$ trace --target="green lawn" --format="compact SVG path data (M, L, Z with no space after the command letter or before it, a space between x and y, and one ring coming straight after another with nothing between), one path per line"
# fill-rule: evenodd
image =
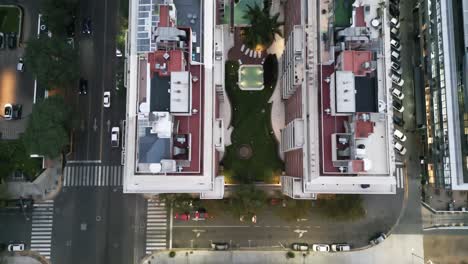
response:
M350 20L352 16L352 9L353 11L352 5L354 2L354 0L336 0L335 3L335 21L334 26L339 27L348 27L351 25Z
M247 5L249 5L252 7L256 4L260 6L260 8L263 8L263 0L239 0L238 4L234 4L234 24L235 26L244 25L249 25L250 21L246 19L243 18L244 14L248 11ZM223 21L224 24L229 24L230 22L230 18L231 10L229 5L225 5L225 15Z
M233 112L231 124L234 128L231 138L233 144L226 149L226 153L222 162L224 167L224 174L227 178L227 182L246 183L260 182L275 183L279 182L279 176L283 168L283 163L278 155L278 146L271 125L271 104L267 103L273 92L274 85L265 85L265 89L258 91L242 91L237 87L239 63L235 62L229 61L226 64L226 90L230 100ZM253 154L249 160L241 160L238 156L238 149L243 143L252 146Z
M0 32L14 32L18 33L21 20L20 15L20 9L16 7L7 6L0 6Z

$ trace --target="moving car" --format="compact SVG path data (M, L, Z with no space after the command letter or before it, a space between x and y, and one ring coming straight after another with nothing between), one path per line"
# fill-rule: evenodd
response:
M119 147L119 138L120 128L118 127L112 127L111 132L111 146L114 147Z
M24 72L24 63L23 58L19 58L17 65L17 71L22 72Z
M17 34L13 32L12 32L8 34L8 48L11 49L15 49L17 44Z
M79 94L82 95L86 95L87 93L88 85L88 81L82 78L80 78L79 85Z
M25 247L25 244L21 243L15 243L13 244L9 244L8 247L8 251L13 252L24 251Z
M313 244L312 247L313 251L320 252L329 252L330 250L330 246L326 244Z
M395 142L394 144L394 148L400 155L404 155L406 154L407 150L403 145L398 142Z
M331 246L331 250L335 252L346 251L350 251L351 248L350 245L346 244L332 244Z
M110 97L111 99L110 91L105 91L103 97L103 104L105 108L109 108L110 106Z
M229 248L229 244L224 242L215 242L211 243L211 248L215 250L228 250Z
M87 18L83 19L82 26L82 34L88 34L86 35L92 34L91 20L88 16Z
M393 96L400 100L403 100L404 99L404 95L399 89L395 88L393 88L391 93L392 93Z
M198 221L202 221L207 219L208 218L208 214L204 208L199 208L198 210L193 213L193 219L191 220Z
M371 240L370 239L370 244L374 245L382 243L387 237L384 233L380 233L377 237Z
M4 33L0 32L0 49L4 49L5 47L5 38Z
M398 100L393 100L392 104L394 109L395 110L401 113L403 112L405 108L404 107Z
M407 138L400 130L396 129L395 128L394 134L394 138L402 142L405 142Z
M309 248L308 244L304 243L293 243L291 246L292 249L296 251L308 251L309 249Z

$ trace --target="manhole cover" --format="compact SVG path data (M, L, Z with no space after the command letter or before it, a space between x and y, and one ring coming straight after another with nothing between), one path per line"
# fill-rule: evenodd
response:
M252 149L250 145L244 144L239 147L238 154L240 159L245 159L243 160L250 159L253 153Z

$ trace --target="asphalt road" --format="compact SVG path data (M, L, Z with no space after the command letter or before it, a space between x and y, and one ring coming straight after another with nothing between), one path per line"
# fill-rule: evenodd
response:
M16 241L20 241L26 243L28 246L30 241L31 222L30 220L32 215L32 211L28 210L23 213L19 208L12 209L0 208L0 243L8 244L9 242Z
M100 161L107 164L120 164L121 148L110 148L110 128L114 126L120 126L125 114L125 95L117 92L115 86L115 69L117 57L115 55L115 41L117 29L118 7L118 1L105 0L101 1L86 0L80 2L80 11L77 29L77 38L80 54L80 67L81 77L88 80L88 95L78 95L78 83L76 87L75 110L79 126L74 132L72 154L68 156L68 160L83 161ZM92 35L81 35L81 25L82 19L90 16L92 23ZM103 108L103 91L111 91L111 108Z
M54 229L52 241L52 263L86 264L117 263L125 264L132 263L143 256L144 252L143 244L144 238L145 201L140 195L123 195L120 188L107 188L79 188L65 189L55 200L55 206Z

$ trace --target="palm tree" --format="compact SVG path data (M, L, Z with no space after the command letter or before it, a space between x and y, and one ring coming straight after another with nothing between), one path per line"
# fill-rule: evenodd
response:
M245 13L244 18L250 21L250 27L246 27L243 31L244 42L248 48L255 49L259 44L265 48L269 47L273 42L275 38L275 33L282 37L282 33L280 27L285 24L282 22L278 22L279 13L275 14L276 15L270 17L270 8L265 6L262 10L259 5L255 4L254 6L247 5L248 11Z

